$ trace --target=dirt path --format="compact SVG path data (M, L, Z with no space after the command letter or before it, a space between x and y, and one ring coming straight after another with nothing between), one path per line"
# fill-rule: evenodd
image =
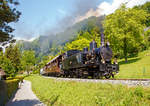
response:
M42 103L41 103L34 93L32 92L31 87L31 83L28 81L24 81L24 83L22 83L21 88L17 90L17 91L13 98L8 102L6 106L46 106Z

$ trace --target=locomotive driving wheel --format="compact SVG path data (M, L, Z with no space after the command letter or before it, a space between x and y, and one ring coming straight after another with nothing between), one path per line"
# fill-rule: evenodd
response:
M106 74L105 77L107 79L109 79L111 76L110 72L109 74Z

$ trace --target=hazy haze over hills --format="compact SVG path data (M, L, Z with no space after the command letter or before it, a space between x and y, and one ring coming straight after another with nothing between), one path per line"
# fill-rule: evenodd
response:
M31 42L29 41L19 41L19 42L21 45L21 49L24 50L34 50L36 51L36 55L39 56L41 55L56 54L58 47L58 46L62 46L66 44L64 43L71 41L76 37L77 37L78 32L82 30L86 30L88 26L88 23L91 22L97 26L102 30L102 25L101 25L104 18L104 16L97 17L93 16L94 17L91 17L75 24L71 27L68 28L63 32L58 33L53 35L54 34L50 34L46 36L41 36ZM53 48L55 48L55 50L50 50Z

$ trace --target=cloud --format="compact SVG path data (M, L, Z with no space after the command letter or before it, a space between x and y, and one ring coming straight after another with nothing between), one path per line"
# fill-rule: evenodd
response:
M45 35L55 34L61 32L65 30L69 27L70 27L74 24L76 23L77 17L83 16L87 13L88 16L88 13L87 12L91 9L91 13L93 11L94 13L97 7L96 6L98 2L98 0L75 0L72 6L72 9L67 11L70 11L67 13L64 11L60 9L57 10L58 12L64 14L65 12L65 16L62 18L57 20L57 21L56 25L52 28L45 31Z
M92 8L83 16L78 16L75 21L75 23L79 22L87 18L92 16L96 16L97 17L101 15L100 12L101 11L103 10L101 9L97 9L95 12Z
M128 0L127 7L132 7L136 5L141 5L149 1L150 3L150 0Z
M73 4L69 4L72 5L70 10L65 11L59 7L57 10L58 13L64 16L63 17L55 17L57 21L53 24L54 23L49 23L49 18L44 18L37 22L37 25L33 25L30 23L25 22L25 23L22 22L16 23L14 28L17 29L14 33L14 35L17 35L16 38L19 39L31 40L40 35L54 35L65 30L69 27L70 27L74 24L88 18L88 17L95 16L97 17L105 14L106 15L113 13L122 3L127 3L127 7L132 7L136 5L143 4L147 1L150 1L150 0L112 0L112 2L107 2L104 0L74 0ZM96 5L100 2L102 2L98 5Z
M34 37L30 37L32 38L28 39L21 37L15 37L15 38L17 41L22 40L32 42L33 41L38 37L40 36L36 36Z
M126 3L126 6L129 8L131 8L137 5L141 5L147 2L148 1L150 1L150 0L113 0L113 2L112 3L106 2L105 1L99 4L96 10L94 11L92 8L86 13L82 16L80 16L76 18L76 22L78 22L88 18L88 17L95 16L97 17L101 15L107 15L112 13L117 9L119 8L122 3Z
M129 8L131 8L137 5L141 5L148 1L150 1L150 0L113 0L113 2L111 4L107 2L105 2L101 3L98 7L98 9L102 9L103 10L102 13L103 14L107 15L112 13L117 9L119 8L122 3L126 3L126 6Z
M20 39L25 40L29 40L35 37L36 35L36 30L35 32L34 27L29 24L22 22L17 22L19 23L14 23L12 24L13 28L18 29L14 31L13 34L14 35L18 35L16 36L15 37L18 41Z

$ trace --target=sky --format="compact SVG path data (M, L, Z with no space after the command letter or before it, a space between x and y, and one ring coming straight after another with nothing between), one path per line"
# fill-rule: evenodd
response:
M21 0L17 0L21 3L16 7L22 14L17 23L12 23L11 25L15 30L13 33L16 39L19 39L31 41L36 38L40 36L45 35L55 34L64 30L68 27L87 18L91 16L94 16L107 15L114 12L122 3L127 3L127 7L132 7L136 5L144 4L146 1L150 1L150 0Z

